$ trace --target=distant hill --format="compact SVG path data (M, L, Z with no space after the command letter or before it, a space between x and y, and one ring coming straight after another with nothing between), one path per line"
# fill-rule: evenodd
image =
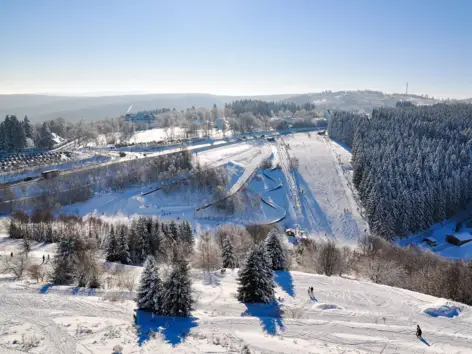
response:
M8 114L14 114L20 117L27 115L34 122L39 122L60 117L73 121L83 120L88 121L97 120L109 117L117 117L123 115L132 104L134 110L144 110L160 108L175 108L179 110L193 106L210 108L216 103L220 108L226 103L237 99L248 98L272 101L293 101L299 104L314 102L320 109L336 109L357 110L369 112L375 107L384 106L393 106L399 100L409 100L417 104L432 104L438 102L432 99L414 95L386 94L376 91L342 91L289 95L241 96L224 96L205 94L147 94L92 97L79 97L36 95L0 95L0 113L4 116Z

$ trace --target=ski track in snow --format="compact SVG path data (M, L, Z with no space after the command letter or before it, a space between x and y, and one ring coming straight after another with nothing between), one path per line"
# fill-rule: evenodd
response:
M315 134L298 133L290 136L284 137L285 143L289 145L289 154L297 158L299 162L298 170L294 173L299 187L304 218L300 218L299 224L314 236L323 237L324 235L334 238L343 244L356 245L358 240L366 226L357 209L357 205L348 186L347 182L331 145L322 137ZM350 154L346 150L344 158Z
M213 284L204 282L200 271L192 271L194 297L198 300L193 314L197 324L190 329L189 340L175 346L183 352L216 352L213 348L209 351L194 345L194 337L207 338L222 337L236 345L246 344L256 353L469 353L472 346L472 309L468 306L422 294L361 281L295 272L290 273L281 287L277 287L277 297L281 296L280 313L272 313L269 306L252 304L249 308L235 299L237 270L222 275L215 272ZM14 352L13 339L21 340L22 328L34 333L40 340L39 346L30 351L36 353L110 353L114 344L122 344L125 353L139 353L138 336L133 326L134 301L111 302L105 300L99 295L91 296L70 295L70 291L40 294L41 285L4 281L0 285L0 352ZM445 306L457 306L460 310L459 315L453 318L428 316L424 311L436 308L440 311ZM416 324L420 324L423 330L423 336L429 347L415 337ZM309 300L306 290L310 286L314 286L316 300ZM114 338L106 335L110 328L116 328L118 335ZM284 289L293 285L294 295L290 296ZM226 350L217 346L223 352L238 352ZM130 266L138 272L140 268Z

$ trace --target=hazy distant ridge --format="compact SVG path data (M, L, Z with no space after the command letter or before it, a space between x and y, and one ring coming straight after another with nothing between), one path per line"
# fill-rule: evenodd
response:
M134 110L145 110L159 108L174 108L181 110L192 106L210 108L216 103L220 108L227 102L243 98L250 98L271 101L279 101L283 100L292 101L301 104L308 102L313 102L322 109L355 109L369 112L373 107L384 106L392 106L399 100L411 100L418 104L432 104L438 101L428 98L414 95L392 94L386 94L376 91L343 91L318 93L254 96L225 96L205 94L148 94L89 97L54 96L29 94L7 95L0 95L0 113L4 116L8 114L14 114L20 117L27 115L34 122L42 121L60 117L73 121L84 119L88 121L123 115L132 104Z

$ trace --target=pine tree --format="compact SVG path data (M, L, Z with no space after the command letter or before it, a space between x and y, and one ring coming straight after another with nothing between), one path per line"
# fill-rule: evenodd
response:
M168 224L168 227L170 234L174 241L175 240L179 240L179 230L175 221L174 220L170 220L172 221Z
M137 259L138 263L142 262L146 259L148 255L152 255L151 235L148 231L146 217L139 217L135 222L135 230L137 243L136 247Z
M16 116L12 116L10 117L11 121L11 133L10 131L13 150L14 151L22 151L26 146L26 138L22 122L19 121Z
M231 240L228 236L224 238L223 243L222 255L223 263L223 268L229 268L234 269L237 265L236 258L234 254L233 244L232 244Z
M120 231L118 239L118 260L123 264L130 264L131 262L129 251L128 238L126 231L126 227L122 226L121 228L120 226Z
M23 126L24 134L25 132L25 137L28 138L32 139L33 137L33 131L29 120L27 116L25 116L23 122L22 121Z
M274 274L270 266L269 260L263 245L256 245L250 252L247 258L243 269L240 271L238 280L240 285L238 288L238 300L247 303L270 303L274 298L274 291L275 287L274 280Z
M74 280L74 274L75 266L74 261L76 245L77 241L72 237L65 237L60 241L56 255L54 259L52 276L52 280L54 284L59 285L64 285L71 284Z
M161 314L161 304L162 290L163 290L161 281L159 277L157 264L152 256L148 256L145 262L143 271L141 277L140 284L138 292L136 301L137 305L140 310L151 311L157 314Z
M190 224L187 220L185 220L181 222L180 227L180 232L183 243L184 242L188 243L189 245L193 245L195 241L191 225Z
M174 263L172 271L168 278L164 284L164 292L162 304L162 311L163 315L172 316L178 316L187 317L191 315L193 301L191 295L191 281L189 275L189 267L187 261L183 260L179 260L178 262Z
M119 261L118 252L118 242L113 225L112 225L110 229L110 233L108 236L106 246L106 260L109 262L115 262Z
M270 259L270 263L273 270L286 270L287 268L284 250L280 241L278 234L276 230L271 230L268 236L266 246L267 253Z
M49 149L53 147L55 142L54 142L52 133L51 132L48 125L44 122L40 130L38 139L37 144L38 147Z

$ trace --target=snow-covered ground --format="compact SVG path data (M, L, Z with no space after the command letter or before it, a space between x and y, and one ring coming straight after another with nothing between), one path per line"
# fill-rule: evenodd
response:
M426 231L413 236L402 239L399 239L397 243L402 246L407 246L411 244L414 244L426 250L430 250L442 256L453 259L462 259L467 261L472 259L472 241L459 246L454 245L446 242L446 235L459 235L468 238L472 240L472 225L465 223L458 233L455 230L457 217L453 219L445 221L446 222L436 224ZM431 246L422 241L426 237L434 238L437 242L437 246Z
M169 139L181 139L185 138L185 129L178 127L170 127L168 128L158 128L142 131L137 132L130 138L129 143L144 143ZM212 129L210 132L210 137L215 139L219 138L223 138L223 130ZM204 131L202 130L197 131L198 137L203 137ZM229 136L233 133L229 132L225 132L225 136Z
M350 179L349 168L350 152L320 136L315 133L298 133L277 138L277 143L261 140L241 141L219 146L196 145L191 147L201 165L206 168L226 166L229 183L225 191L232 195L237 192L245 194L245 200L251 203L244 212L239 211L231 216L212 207L196 212L191 212L212 202L213 194L188 190L184 185L169 192L159 191L146 196L140 195L156 187L152 186L128 189L122 193L104 194L86 202L65 207L62 211L76 213L83 215L93 212L110 216L117 214L129 215L142 214L186 218L199 230L202 223L211 228L222 222L247 223L255 222L266 223L278 222L284 227L294 227L298 225L311 237L332 237L344 244L356 245L359 237L367 227L359 213L357 205L349 186ZM296 157L299 161L298 171L294 171L289 168L289 156ZM270 158L273 167L283 167L263 170L259 169L261 163ZM166 153L162 151L151 153L156 154Z
M32 353L111 353L114 346L120 345L125 353L239 353L244 344L254 353L468 353L472 345L472 309L468 306L417 293L362 281L296 272L276 272L278 305L246 305L238 302L235 297L237 290L237 271L229 271L225 274L214 273L213 284L205 280L200 271L194 270L192 274L195 305L194 318L179 319L138 315L138 326L134 326L133 316L135 305L129 298L135 293L120 294L110 290L84 291L75 288L11 281L6 278L0 278L0 353L16 353L27 350ZM150 331L158 332L160 326L162 339L148 341ZM417 323L422 327L424 340L416 339L415 332ZM311 300L307 293L308 286L313 286L315 297ZM129 266L139 272L141 268Z
M117 215L128 217L135 215L156 215L164 219L187 219L197 231L200 230L200 224L213 224L212 222L204 219L200 220L196 219L195 209L206 205L211 202L213 197L212 193L191 190L185 185L177 186L170 191L159 190L147 195L141 195L157 186L153 186L128 188L123 192L104 193L82 203L78 203L62 208L61 212L81 215L94 214L111 217ZM265 159L269 158L271 150L268 145L257 142L242 142L237 144L219 147L199 152L196 155L203 168L214 168L220 166L226 169L229 183L226 189L228 194L233 194L241 188ZM210 215L206 212L205 216Z
M298 171L294 173L292 180L289 184L297 184L291 187L292 193L299 193L299 198L301 205L301 211L292 216L292 220L297 220L301 227L307 230L309 234L316 236L329 236L343 243L355 245L367 227L358 210L358 206L349 187L347 178L342 169L331 144L325 138L314 133L299 133L283 137L283 141L287 146L288 154L297 158L299 164ZM349 151L343 152L345 159L349 160ZM287 157L283 154L283 158ZM295 201L295 197L291 198Z

